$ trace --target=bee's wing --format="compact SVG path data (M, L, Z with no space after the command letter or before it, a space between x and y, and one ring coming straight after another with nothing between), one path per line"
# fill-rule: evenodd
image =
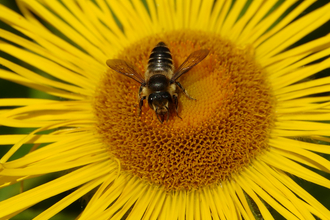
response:
M109 67L117 72L129 77L133 79L143 85L144 83L145 85L145 81L142 76L135 71L134 67L125 61L124 60L116 59L110 59L106 61L106 63Z
M195 51L189 55L189 56L181 65L176 71L172 77L171 80L171 82L173 82L177 79L183 74L187 72L196 65L200 62L208 55L209 51L210 50L204 49L196 51Z

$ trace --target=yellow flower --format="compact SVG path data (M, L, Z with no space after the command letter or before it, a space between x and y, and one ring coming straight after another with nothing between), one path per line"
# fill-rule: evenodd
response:
M319 154L330 154L329 140L330 125L324 122L330 120L329 108L330 76L321 78L317 74L330 67L330 34L302 44L300 40L329 20L330 3L305 14L314 1L282 1L186 1L182 0L144 1L51 1L17 1L21 14L0 5L0 20L11 26L15 31L0 30L0 50L19 62L0 57L0 77L63 99L57 100L30 98L1 98L0 122L4 127L33 128L33 132L27 134L1 135L0 144L13 146L0 160L0 186L4 187L54 172L65 171L60 177L0 202L0 219L8 219L36 204L63 192L68 192L66 196L40 214L34 219L48 219L88 193L93 192L90 201L77 219L273 219L270 206L286 219L330 219L330 211L294 181L293 176L330 189L330 181L315 171L330 172L330 162ZM179 118L173 110L169 119L161 125L152 109L145 104L140 117L137 97L140 84L106 67L107 59L121 59L132 64L139 73L144 73L151 51L159 41L165 41L171 51L175 69L194 51L201 49L211 50L206 58L178 80L195 100L190 100L179 91ZM11 157L22 148L27 148L33 143L29 153L17 159Z

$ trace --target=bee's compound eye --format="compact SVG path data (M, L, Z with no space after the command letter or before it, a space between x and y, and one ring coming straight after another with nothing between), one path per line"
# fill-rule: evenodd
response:
M148 98L148 103L151 109L152 107L153 109L152 105L153 107L153 104L157 103L157 100L161 100L161 95L158 93L153 93L149 95Z
M171 97L169 93L167 92L163 92L162 94L162 98L165 99L169 100L170 98L171 100Z
M157 100L160 100L161 99L161 95L158 93L153 93L149 95L148 99L148 103L150 103L150 105L153 101Z

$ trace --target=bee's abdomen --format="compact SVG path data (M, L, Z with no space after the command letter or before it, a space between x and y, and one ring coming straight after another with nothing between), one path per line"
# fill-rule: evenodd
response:
M151 71L168 71L173 70L173 65L171 53L170 51L164 42L159 42L154 49L153 49L149 58L148 65L148 70Z

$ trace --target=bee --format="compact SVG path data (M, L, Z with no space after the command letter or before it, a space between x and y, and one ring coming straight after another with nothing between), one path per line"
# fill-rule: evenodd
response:
M176 81L182 75L187 72L204 59L208 54L210 50L204 49L198 50L190 54L188 57L175 72L171 53L165 42L159 42L153 49L150 54L147 67L143 78L134 68L132 65L123 60L117 59L110 59L105 62L110 68L119 73L131 78L141 84L138 94L139 110L139 116L145 99L147 99L150 108L154 110L159 122L164 123L165 117L167 122L170 114L170 106L174 105L177 116L181 118L178 113L178 98L177 87L179 87L189 99L195 100L190 96L180 83Z

